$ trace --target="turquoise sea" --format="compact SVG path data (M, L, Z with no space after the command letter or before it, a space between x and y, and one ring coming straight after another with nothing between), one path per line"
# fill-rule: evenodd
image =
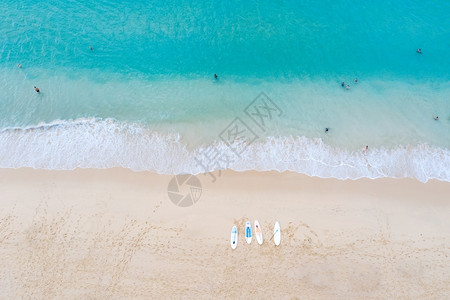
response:
M289 170L314 176L346 179L390 177L396 178L409 177L424 181L434 178L450 182L450 17L450 1L434 1L169 1L1 0L0 8L0 168L30 167L47 169L106 168L121 166L138 171L145 170L166 174L193 173L229 168L236 170ZM238 125L247 131L231 141L223 136ZM212 154L229 160L213 161ZM265 117L252 114L255 108ZM342 81L350 88L341 87Z

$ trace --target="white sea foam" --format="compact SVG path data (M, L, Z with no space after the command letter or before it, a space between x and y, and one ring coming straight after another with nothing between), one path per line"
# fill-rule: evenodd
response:
M205 169L198 161L202 162L204 166L209 165L208 170L228 168L238 171L253 170L263 171L270 170L284 171L288 170L313 176L342 179L375 178L389 177L394 178L410 177L426 183L430 178L450 182L450 150L423 144L412 146L399 146L392 149L376 149L372 148L365 152L335 148L326 144L320 139L312 139L304 137L270 137L256 141L249 145L244 142L236 142L239 157L222 141L217 141L208 146L193 149L189 149L179 134L162 134L137 124L120 122L110 119L106 120L91 118L66 121L59 121L26 128L8 128L0 131L0 168L33 167L31 168L63 170L78 168L100 168L123 167L138 171L151 171L163 174L191 173L195 174L204 173ZM203 154L213 150L229 158L214 165L205 161Z

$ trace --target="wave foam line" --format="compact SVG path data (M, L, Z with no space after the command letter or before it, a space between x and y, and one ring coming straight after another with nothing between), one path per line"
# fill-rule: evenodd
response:
M243 142L236 143L240 157L236 156L223 141L217 142L207 147L189 150L182 141L179 134L160 134L138 124L120 122L110 119L100 119L90 118L67 121L59 121L26 128L7 128L0 131L0 168L30 167L40 169L65 170L79 168L102 168L123 167L138 171L153 171L161 174L204 173L204 168L195 160L203 158L201 154L213 147L230 159L229 165L217 165L216 169L225 167L237 171L255 170L260 171L292 171L318 177L345 179L372 178L401 178L410 177L426 183L430 178L450 182L450 150L430 146L423 144L415 146L399 146L393 149L370 149L366 153L335 148L323 143L321 139L312 139L304 137L269 137L262 141L248 145Z

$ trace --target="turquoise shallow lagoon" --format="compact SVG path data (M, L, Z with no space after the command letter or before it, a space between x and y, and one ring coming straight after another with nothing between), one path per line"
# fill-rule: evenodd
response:
M342 178L413 177L423 181L433 178L450 181L450 2L398 1L382 4L378 2L328 1L249 1L203 2L181 1L51 1L41 2L4 0L0 4L0 167L27 167L54 169L70 169L78 167L107 168L117 166L163 173L204 172L195 159L211 147L232 158L225 164L209 165L208 169L231 168L237 170L290 170L316 176ZM262 129L244 111L262 91L281 109ZM240 118L258 138L250 140L238 139L234 148L226 144L222 134L236 118ZM341 87L341 81L349 85L349 91ZM33 86L40 87L41 94L34 93ZM368 144L370 151L361 151Z

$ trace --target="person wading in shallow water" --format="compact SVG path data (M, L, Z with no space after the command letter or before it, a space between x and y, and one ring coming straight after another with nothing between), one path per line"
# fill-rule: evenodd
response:
M364 153L367 152L369 147L368 146L367 144L366 146L363 150Z
M38 87L34 86L34 90L38 93L40 93L40 91Z

